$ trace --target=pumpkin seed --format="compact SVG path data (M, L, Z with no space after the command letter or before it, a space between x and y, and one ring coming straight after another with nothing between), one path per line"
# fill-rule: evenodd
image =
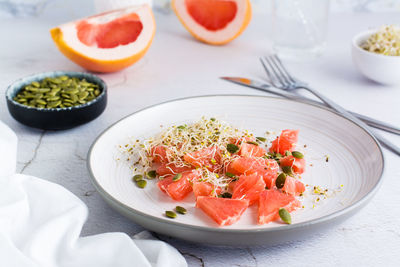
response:
M304 158L304 156L301 152L297 151L293 151L292 153L293 157L300 159Z
M58 96L52 96L54 97L49 97L45 100L50 101L55 101L60 100L60 97Z
M137 182L143 179L143 176L139 174L138 174L134 176L133 175L133 179L136 183Z
M47 106L49 108L55 108L61 104L62 104L61 100L56 101L50 102L49 102Z
M286 174L284 173L282 173L279 175L278 176L275 183L276 183L276 186L278 189L283 188L284 185L286 180Z
M182 214L186 214L187 212L187 210L183 207L180 206L176 206L175 210L177 211L175 212Z
M147 181L145 180L140 180L136 182L137 186L140 188L145 188L147 184Z
M80 100L83 100L90 94L86 91L84 91L80 93L79 94L78 96Z
M287 150L286 152L285 150L285 156L289 156L293 154L291 152Z
M171 211L165 211L165 213L166 217L171 218L172 218L172 219L177 217L177 214L175 212Z
M279 215L282 221L288 224L291 224L291 216L289 212L284 208L280 208L279 211Z
M256 142L252 141L248 141L245 143L252 144L257 146L260 145Z
M45 105L48 103L46 101L41 99L37 99L36 102L36 103L41 105Z
M266 138L262 137L256 137L256 140L258 140L262 142L265 142L266 140Z
M31 83L31 85L37 88L40 87L40 83L36 81L35 81Z
M181 179L182 177L182 175L183 174L179 173L175 175L172 180L175 181L177 181Z
M239 151L239 147L234 144L228 144L227 147L227 151L233 154L233 153L237 153L235 152Z
M152 179L156 178L157 173L156 172L155 170L152 170L148 172L147 171L146 176L148 179Z
M51 89L49 88L40 88L39 87L38 92L42 93L46 93L51 91Z
M225 175L230 178L236 178L236 175L233 174L229 172L226 172Z
M228 192L224 192L226 193L221 194L220 197L223 198L232 198L232 194Z
M286 174L290 176L293 176L293 171L291 166L283 166L282 169L282 171Z

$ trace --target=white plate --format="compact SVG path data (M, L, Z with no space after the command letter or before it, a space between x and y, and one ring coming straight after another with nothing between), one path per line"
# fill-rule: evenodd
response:
M147 229L164 234L192 241L224 245L243 245L276 244L301 238L346 218L353 214L369 201L380 183L384 165L383 154L375 139L365 130L352 122L335 113L323 108L279 98L254 96L221 95L186 98L159 104L139 111L117 122L100 135L94 143L89 153L88 165L94 186L111 206ZM306 145L305 154L307 169L302 179L305 184L316 185L331 189L343 188L335 196L321 201L314 208L310 195L305 197L303 201L305 208L294 212L292 216L293 225L278 224L256 225L257 207L249 208L238 222L229 227L218 227L210 218L194 207L194 197L189 197L182 202L175 202L158 189L155 181L149 181L145 189L138 188L132 181L132 171L126 162L117 161L119 151L118 146L125 143L129 137L140 138L149 137L160 131L160 125L168 126L198 121L202 116L218 118L238 127L250 130L258 135L262 135L267 130L272 130L278 133L283 129L300 129L298 146ZM178 204L187 208L189 212L172 220L163 215L165 211L172 209ZM325 155L329 155L329 162L325 162Z

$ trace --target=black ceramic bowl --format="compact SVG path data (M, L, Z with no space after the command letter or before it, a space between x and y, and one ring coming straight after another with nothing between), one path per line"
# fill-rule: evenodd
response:
M49 130L62 130L71 128L88 122L98 117L105 109L107 102L107 87L104 81L98 77L90 73L63 71L55 71L36 74L22 78L18 80L9 86L6 92L6 97L8 109L13 118L21 123L31 127ZM89 82L97 84L101 92L100 95L91 101L82 105L64 108L42 109L26 106L19 103L13 100L16 95L24 86L28 85L34 81L39 81L47 77L56 77L64 75L71 77L76 77L80 79L85 79Z

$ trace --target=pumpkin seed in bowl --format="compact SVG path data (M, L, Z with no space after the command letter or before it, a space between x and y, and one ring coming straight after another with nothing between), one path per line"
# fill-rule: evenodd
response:
M77 77L71 77L64 75L56 77L48 77L38 81L34 81L22 88L13 99L15 101L26 106L38 108L63 108L77 106L84 104L93 100L102 93L101 92L98 84L88 82L85 78L81 79Z

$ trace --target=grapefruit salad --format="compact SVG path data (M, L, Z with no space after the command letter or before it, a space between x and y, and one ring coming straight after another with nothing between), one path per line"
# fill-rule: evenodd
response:
M291 223L290 213L301 207L300 197L305 190L305 186L300 179L305 170L305 160L302 152L296 151L299 131L287 129L282 131L273 141L268 133L261 138L248 131L236 128L225 122L212 118L203 117L195 123L171 126L154 136L143 141L136 140L131 143L121 147L124 153L128 155L128 161L132 163L131 167L134 173L133 179L139 188L144 188L149 180L154 179L157 184L156 188L178 203L193 193L196 200L195 205L220 226L226 226L237 222L249 206L258 206L258 215L257 222L261 225L276 221ZM165 215L170 218L175 218L176 214L168 210ZM183 207L177 206L178 213L185 214L180 211Z

